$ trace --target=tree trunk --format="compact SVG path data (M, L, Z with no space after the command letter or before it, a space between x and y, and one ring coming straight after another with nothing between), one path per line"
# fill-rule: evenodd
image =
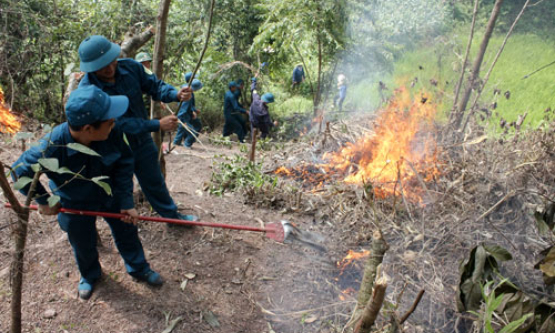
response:
M163 70L164 50L168 16L171 0L160 0L159 10L157 18L156 29L157 33L155 38L155 42L153 58L153 73L161 80L163 76ZM155 119L160 119L162 116L162 111L158 102L152 101L151 104L151 114L153 114ZM159 131L152 134L159 152L162 148L163 131ZM163 154L160 154L160 164L163 175L165 176L166 172L165 167L165 160Z
M500 12L500 8L504 0L496 0L489 20L487 25L485 34L474 62L470 75L468 84L457 109L457 114L455 120L454 128L457 129L460 127L470 96L477 82L476 82L479 76L481 66L487 47L495 26L496 20Z
M121 49L120 58L131 58L135 56L136 52L152 38L155 34L155 30L153 27L149 26L146 30L140 33L136 33L132 28L126 33L123 41L121 44Z
M365 265L364 273L357 299L357 305L355 311L361 311L366 305L371 296L378 267L382 262L385 254L389 246L383 238L381 231L379 229L374 231L373 235L373 239L371 252Z
M22 313L21 308L22 298L24 257L27 234L29 217L29 205L34 195L35 189L40 177L40 172L36 172L25 203L25 207L22 207L14 194L4 173L4 166L0 161L0 185L5 197L12 206L12 209L17 213L18 221L13 231L15 247L10 268L10 283L12 291L11 304L11 322L10 333L21 333L22 329Z
M355 326L354 333L369 333L377 318L382 307L385 296L387 285L387 281L383 276L377 280L375 286L371 301L367 303L363 310L361 318L357 325Z

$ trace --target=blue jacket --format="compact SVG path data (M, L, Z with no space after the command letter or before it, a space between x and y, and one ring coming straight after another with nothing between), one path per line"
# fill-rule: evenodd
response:
M292 81L295 82L301 82L305 77L304 69L300 67L295 67L295 68L292 75Z
M237 100L238 101L240 99L241 95L241 90L240 88L236 88L235 92L233 93Z
M266 124L270 126L274 126L273 125L268 109L267 105L262 101L260 97L257 93L253 93L253 101L251 105L250 110L249 119L254 126L261 124Z
M109 83L101 81L93 73L88 73L84 76L79 85L80 87L91 84L95 85L110 95L126 95L129 99L129 107L126 113L116 121L123 131L128 134L135 135L158 131L160 127L159 120L149 120L148 114L143 99L143 92L151 96L153 100L167 103L177 101L177 90L172 86L157 78L154 74L148 75L141 64L131 59L119 59L115 77L116 83Z
M192 93L192 98L188 101L184 101L178 111L178 117L181 121L186 122L192 119L192 113L197 110L195 104L195 100L194 93Z
M32 148L23 153L17 161L13 164L14 172L18 177L26 176L32 178L34 174L31 166L37 163L40 158L57 158L60 167L65 167L75 173L79 172L85 179L71 179L75 176L67 173L45 172L50 180L49 184L53 193L60 196L62 207L66 208L96 210L109 206L121 209L130 209L134 207L133 200L133 154L129 146L125 143L122 131L115 126L106 141L92 142L90 148L102 156L98 157L84 154L67 147L67 144L75 142L70 133L67 122L55 127L52 132L46 135L39 141L39 145ZM109 196L101 187L89 180L101 176L108 176L109 178L102 180L110 186L113 195ZM40 204L47 204L48 195L44 187L38 182L35 196L41 195L35 200ZM26 185L20 192L27 195L30 185Z
M224 99L224 115L225 117L229 117L234 113L246 113L246 110L239 105L236 97L233 92L230 91L232 90L228 90L225 94Z

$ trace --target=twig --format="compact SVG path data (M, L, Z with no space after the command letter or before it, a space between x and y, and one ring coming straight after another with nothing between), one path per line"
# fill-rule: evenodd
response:
M506 35L504 40L493 61L487 73L482 82L479 90L477 93L472 105L471 110L468 115L465 122L463 127L461 133L464 133L470 119L475 112L477 103L489 79L490 75L500 56L504 49L506 44L514 29L514 28L531 0L527 0L520 11Z
M179 124L184 127L184 129L188 131L203 147L203 148L207 149L195 133L184 123L178 118L178 120L177 118ZM172 114L175 115L175 113L169 106L164 103L162 103L165 108Z
M421 300L422 297L425 292L425 291L423 288L418 294L413 304L409 310L402 316L400 320L400 324L403 324L408 318L415 310Z
M202 51L199 59L193 71L190 79L188 83L187 83L190 88L191 84L202 62L205 53L207 49L210 38L212 26L213 13L215 4L215 0L212 0L210 9L210 13L208 27L207 33L206 35L204 47ZM184 101L180 101L178 109L180 109L183 102Z

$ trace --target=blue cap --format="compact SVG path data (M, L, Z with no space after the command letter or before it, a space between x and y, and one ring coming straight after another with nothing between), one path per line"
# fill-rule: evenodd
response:
M235 81L238 86L241 86L239 85L244 84L244 80L243 79L239 79Z
M188 84L192 76L192 72L187 72L189 73L184 74L184 78L186 83Z
M110 96L94 85L81 87L73 91L67 101L65 110L67 119L70 125L77 126L81 126L94 123L98 121L103 121L122 116L127 110L129 103L127 96Z
M235 81L232 81L228 83L228 88L231 89L233 87L238 87Z
M197 91L203 88L203 85L201 81L197 79L193 79L192 84L191 82L191 87L193 91Z
M251 78L252 83L253 82L256 82L258 80L256 79L258 78L255 77Z
M274 101L274 95L271 93L266 93L262 95L261 100L266 103L273 103Z
M111 42L103 36L95 35L86 38L80 45L78 51L80 59L80 70L84 72L95 72L105 67L118 58L121 51L120 46Z

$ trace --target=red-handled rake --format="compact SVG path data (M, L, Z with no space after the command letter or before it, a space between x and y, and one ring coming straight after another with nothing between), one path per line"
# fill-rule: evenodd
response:
M198 226L239 230L258 232L262 232L269 238L277 242L283 243L292 232L293 228L289 222L285 221L281 221L281 223L268 223L264 228L239 225L232 225L228 224L193 221L177 219L158 217L139 216L138 219L146 221L167 223L179 225ZM61 208L59 212L79 215L94 216L119 219L126 217L127 215L119 213L113 213L93 211L78 210L65 208ZM38 210L38 206L32 205L28 209L34 210ZM11 208L10 204L6 203L4 207Z

